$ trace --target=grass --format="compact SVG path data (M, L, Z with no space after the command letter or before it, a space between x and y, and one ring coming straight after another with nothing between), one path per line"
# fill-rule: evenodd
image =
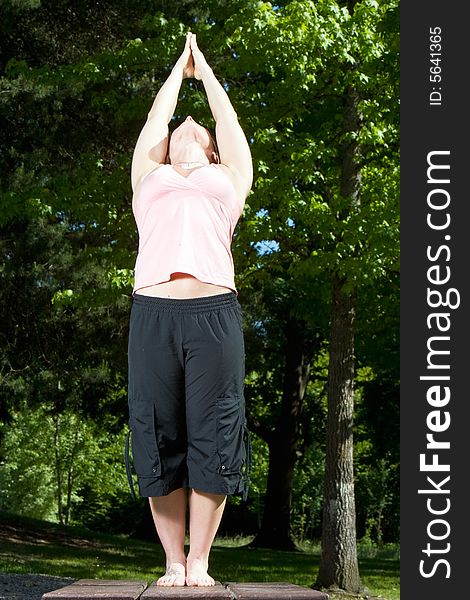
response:
M127 579L140 579L150 583L163 573L164 555L159 544L130 539L126 537L100 534L76 527L65 527L50 523L0 513L0 572L21 573L35 573L78 578ZM217 580L224 582L287 582L310 587L315 580L318 569L320 554L319 546L304 544L300 552L277 551L247 547L252 538L216 538L211 554L211 574ZM395 547L388 547L379 551L370 546L359 547L360 572L363 583L370 591L371 596L381 597L385 600L399 600L399 561ZM330 594L330 600L335 600L340 595Z

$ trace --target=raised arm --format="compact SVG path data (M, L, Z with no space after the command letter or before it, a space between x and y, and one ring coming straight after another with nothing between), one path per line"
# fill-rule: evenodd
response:
M216 137L221 163L228 167L238 182L246 197L251 189L253 177L253 170L251 152L245 135L238 121L238 117L225 90L218 81L197 45L196 34L191 34L190 45L194 62L194 78L202 80L213 117L216 123Z
M194 65L190 47L191 33L188 32L183 52L174 66L170 74L158 93L148 114L147 120L138 138L133 154L131 174L132 187L134 191L142 177L155 168L158 163L163 163L167 154L168 140L168 124L174 114L182 81L186 77L192 77L194 73Z

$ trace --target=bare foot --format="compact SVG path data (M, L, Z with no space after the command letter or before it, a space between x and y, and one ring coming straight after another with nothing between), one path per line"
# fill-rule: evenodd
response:
M207 561L204 561L200 559L193 559L188 557L187 563L187 567L186 584L189 586L214 586L215 582L213 578L207 574L208 565Z
M185 572L185 565L180 563L172 563L167 566L165 574L157 580L156 584L160 586L184 586L185 584L186 573Z

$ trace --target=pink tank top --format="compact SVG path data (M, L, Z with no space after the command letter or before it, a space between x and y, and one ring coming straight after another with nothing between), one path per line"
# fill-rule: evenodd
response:
M231 248L233 231L243 209L243 205L231 181L218 165L212 163L192 171L186 178L168 164L163 165L146 176L137 189L133 199L133 210L139 234L139 249L135 267L134 292L142 288L170 280L171 274L175 272L187 273L204 282L227 287L235 291L234 270Z

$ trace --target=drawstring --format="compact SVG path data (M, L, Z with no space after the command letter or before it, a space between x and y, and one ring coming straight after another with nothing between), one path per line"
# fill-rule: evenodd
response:
M132 475L130 460L130 439L131 431L129 430L126 437L124 456L127 476L129 485L133 499L137 499L136 495Z
M252 465L252 453L251 434L245 423L246 445L246 468L244 481L243 500L245 502L247 502L249 489L250 485L250 481Z

